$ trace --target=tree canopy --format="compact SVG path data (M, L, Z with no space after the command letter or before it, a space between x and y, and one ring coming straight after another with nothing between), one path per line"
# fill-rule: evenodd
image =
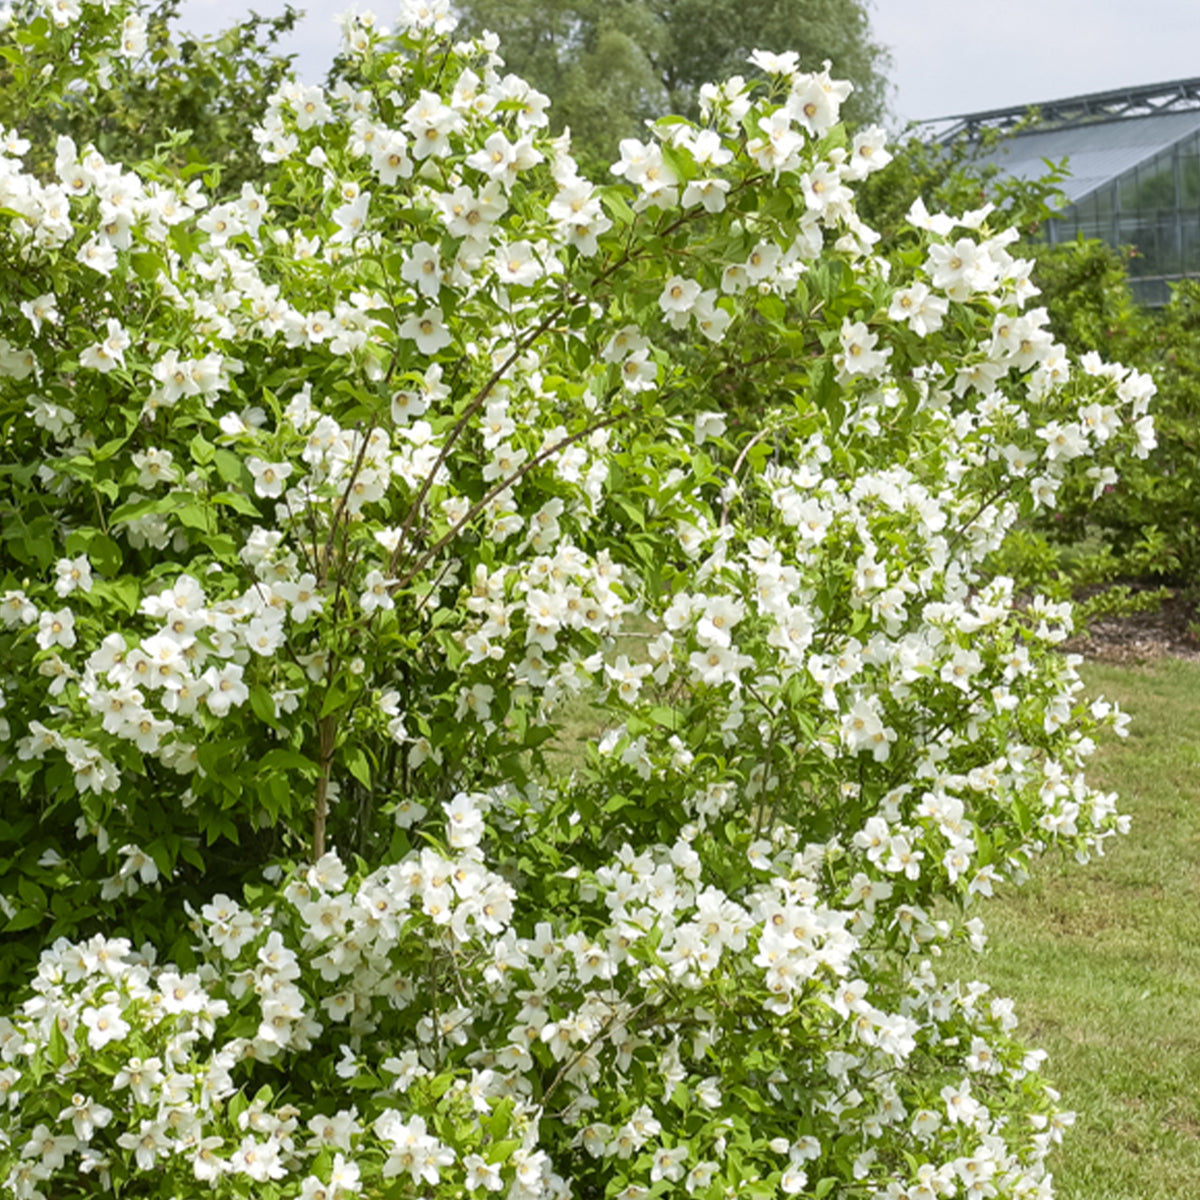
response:
M695 115L702 84L749 71L746 60L753 50L796 51L801 64L810 70L829 58L837 77L850 80L856 87L842 115L851 123L879 119L886 106L888 51L872 37L867 0L492 0L460 0L464 27L475 34L489 29L500 35L507 66L553 98L552 123L557 130L569 125L579 152L612 158L619 138L639 133L643 120L672 112Z

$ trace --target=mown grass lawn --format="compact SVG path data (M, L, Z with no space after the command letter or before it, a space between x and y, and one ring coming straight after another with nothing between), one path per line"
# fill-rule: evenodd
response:
M1061 1091L1063 1104L1080 1114L1053 1163L1059 1200L1149 1200L1200 1197L1200 663L1164 659L1139 667L1088 666L1085 675L1090 691L1116 699L1134 717L1129 739L1102 747L1091 773L1098 784L1122 794L1121 810L1134 816L1130 835L1110 842L1108 854L1086 866L1047 859L1039 864L1029 885L1001 896L986 912L991 940L986 953L950 963L1016 1000L1022 1038L1050 1052L1044 1073Z

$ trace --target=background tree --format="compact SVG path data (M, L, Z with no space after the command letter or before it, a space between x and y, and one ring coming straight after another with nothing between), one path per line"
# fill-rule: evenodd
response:
M293 56L279 52L279 41L293 29L301 13L289 5L277 16L250 15L216 35L200 36L177 32L180 0L162 0L145 14L144 45L140 70L114 72L99 61L90 89L58 92L48 103L37 103L36 90L49 87L49 79L17 84L13 61L0 60L0 128L19 127L35 148L31 167L44 172L54 169L54 146L58 136L70 136L81 150L91 144L105 157L131 162L157 157L170 171L218 167L224 184L235 188L262 173L247 114L261 111L288 74Z
M828 58L837 77L851 80L856 87L842 114L851 124L880 118L886 109L888 51L871 36L867 0L462 0L457 5L467 30L475 34L489 28L500 35L507 67L551 96L553 128L571 127L577 156L614 159L619 138L641 133L643 120L673 111L694 117L701 85L735 74L750 74L746 59L753 50L796 51L805 70L815 68Z

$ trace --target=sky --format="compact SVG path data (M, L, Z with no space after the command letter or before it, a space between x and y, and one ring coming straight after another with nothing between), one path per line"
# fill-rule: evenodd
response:
M892 50L892 125L1073 96L1087 93L1200 76L1200 0L872 0L872 25L877 39ZM297 52L299 75L308 82L320 82L337 46L338 31L332 17L349 6L349 0L295 0L308 14L286 49ZM194 33L214 32L253 9L265 14L283 11L283 0L184 0L182 24ZM374 9L385 25L393 14L388 0L374 0Z

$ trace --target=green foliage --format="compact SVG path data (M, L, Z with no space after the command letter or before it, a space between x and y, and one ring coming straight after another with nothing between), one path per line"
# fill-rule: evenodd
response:
M1152 376L1157 386L1156 446L1098 495L1078 482L1064 489L1052 520L1044 526L1046 534L1058 543L1099 536L1110 553L1114 577L1145 579L1186 587L1200 579L1200 304L1200 287L1192 280L1177 284L1166 309L1142 312L1131 302L1122 257L1094 241L1038 252L1051 320L1059 334L1077 350L1116 354Z
M1004 176L995 165L978 166L977 156L1003 139L996 131L987 131L977 144L960 139L947 145L930 142L913 133L892 148L892 162L863 182L858 201L863 218L886 239L903 226L913 203L920 200L932 211L965 212L992 204L1007 223L1031 239L1049 216L1061 194L1058 185L1066 176L1066 164L1049 165L1044 175L1037 180L1019 180Z
M1043 241L1030 241L1026 250L1037 263L1037 281L1042 293L1039 302L1045 304L1056 336L1077 356L1091 351L1148 367L1145 350L1154 335L1154 317L1135 303L1129 286L1128 251L1117 250L1098 240L1082 238L1053 246Z

